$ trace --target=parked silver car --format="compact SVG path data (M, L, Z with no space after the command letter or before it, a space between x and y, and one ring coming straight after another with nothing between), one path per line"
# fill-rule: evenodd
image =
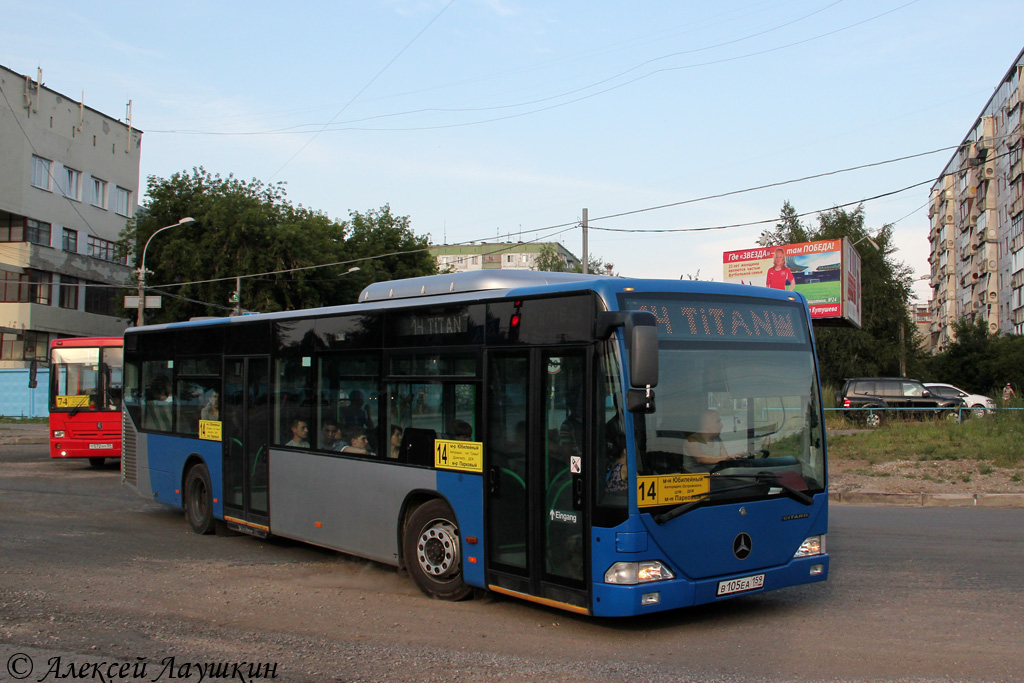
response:
M982 395L969 393L953 385L944 383L929 383L927 382L923 384L933 393L938 395L961 398L971 410L974 417L982 417L986 415L987 411L996 409L996 404L992 399Z

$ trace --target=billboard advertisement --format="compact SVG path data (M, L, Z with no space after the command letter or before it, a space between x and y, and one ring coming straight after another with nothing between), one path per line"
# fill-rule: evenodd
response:
M725 282L775 288L802 293L808 301L813 321L817 324L861 327L861 263L859 255L847 238L755 248L724 252L723 257L723 273Z

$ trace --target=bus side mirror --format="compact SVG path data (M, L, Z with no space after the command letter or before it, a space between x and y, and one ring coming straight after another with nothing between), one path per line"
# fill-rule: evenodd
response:
M37 378L38 364L37 360L30 360L29 371L28 388L33 389L37 388Z
M627 390L626 405L628 411L650 413L655 411L653 387L657 386L659 372L657 322L653 314L646 311L624 311L598 313L595 336L600 339L608 339L616 327L623 326L627 345L630 388Z

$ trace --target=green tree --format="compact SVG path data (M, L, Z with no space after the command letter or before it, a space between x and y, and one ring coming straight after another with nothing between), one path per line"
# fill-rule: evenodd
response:
M776 229L762 232L762 244L769 246L848 237L861 257L862 309L862 324L861 329L815 326L815 334L823 384L838 386L846 377L863 376L898 376L902 372L912 374L918 369L920 337L910 313L913 277L911 268L896 259L892 225L884 225L871 236L865 225L865 216L862 205L851 211L839 208L819 213L817 227L803 224L788 200L783 207Z
M553 244L542 244L539 249L539 253L532 270L550 272L569 272L582 273L582 265L578 264L570 268L559 255L557 247ZM593 274L604 274L610 271L606 266L613 266L613 264L607 263L599 256L590 256L588 260L588 273Z
M1008 382L1019 388L1024 380L1024 337L1016 335L989 334L987 320L979 318L972 322L965 318L960 318L952 323L954 339L943 352L924 359L922 376L928 381L947 382L969 391L998 398L1004 385Z
M436 273L434 261L425 250L428 240L412 234L407 217L394 217L388 206L362 214L352 212L347 222L332 221L325 213L289 203L282 183L268 185L256 180L246 182L232 176L222 177L197 168L190 173L177 173L168 178L148 177L146 202L122 235L122 241L134 255L137 267L146 241L161 227L176 224L181 217L192 216L197 224L164 231L151 241L146 251L147 291L163 295L163 308L146 313L147 323L167 322L196 316L228 314L232 306L230 298L237 285L235 279L241 275L240 308L266 312L355 302L361 288L371 281ZM361 259L395 251L413 252L387 257L380 262ZM360 272L347 272L354 265L360 266Z

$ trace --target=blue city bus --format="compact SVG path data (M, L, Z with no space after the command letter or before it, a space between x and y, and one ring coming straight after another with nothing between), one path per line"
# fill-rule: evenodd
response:
M200 534L227 528L260 537L284 536L405 569L429 596L457 601L483 589L587 615L618 616L643 614L824 580L828 575L826 445L814 344L806 300L798 293L710 282L645 280L544 272L488 270L371 284L352 305L129 328L124 337L125 398L122 481L143 497L183 509L189 525Z

